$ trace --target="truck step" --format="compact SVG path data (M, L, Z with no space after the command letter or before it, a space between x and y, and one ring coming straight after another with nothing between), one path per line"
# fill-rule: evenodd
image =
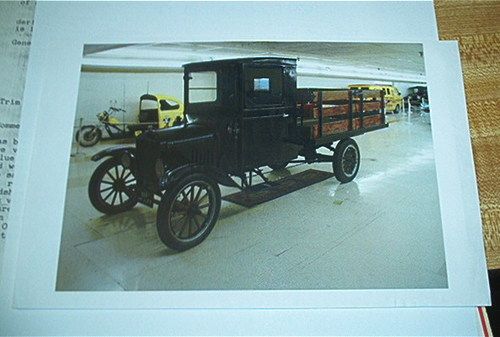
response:
M249 208L283 196L298 190L333 177L334 173L311 169L274 181L271 184L265 183L254 185L251 189L242 191L225 196L222 197L223 200L237 204Z

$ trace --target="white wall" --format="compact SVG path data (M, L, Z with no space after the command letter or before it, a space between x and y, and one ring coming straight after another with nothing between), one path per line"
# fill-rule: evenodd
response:
M351 84L370 84L374 83L385 84L392 84L392 82L385 81L381 80L373 80L355 79L327 77L303 76L299 75L297 81L297 86L300 88L304 88L308 87L315 88L347 88Z
M147 92L149 82L149 93L162 94L174 96L182 101L183 97L183 73L142 73L110 72L82 72L81 76L75 120L75 125L79 125L79 119L83 117L83 124L92 124L97 122L96 114L107 109L110 105L110 101L117 101L116 107L123 108L127 111L124 117L124 121L129 122L133 122L137 121L139 105L139 97ZM117 117L122 120L122 115Z
M351 79L343 78L325 77L303 76L298 76L297 84L299 88L313 87L324 88L345 88L351 84L387 84L396 86L402 94L403 96L407 95L407 89L414 86L425 85L427 84L411 82L396 82L384 80L377 80L357 79L353 78Z

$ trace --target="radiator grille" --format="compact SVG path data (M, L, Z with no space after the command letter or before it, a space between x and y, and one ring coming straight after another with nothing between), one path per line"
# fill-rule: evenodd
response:
M213 155L212 151L206 148L197 148L192 150L191 151L191 161L192 163L203 164L212 165L214 161L213 159Z
M145 188L151 191L155 191L157 188L157 179L155 171L155 164L160 155L160 144L156 141L147 135L143 135L136 140L136 173L137 183L139 188Z

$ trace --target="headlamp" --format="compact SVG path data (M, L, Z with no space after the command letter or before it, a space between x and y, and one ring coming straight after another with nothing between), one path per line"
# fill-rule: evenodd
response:
M121 157L121 161L122 165L126 168L130 168L132 163L132 158L130 154L131 153L125 152Z

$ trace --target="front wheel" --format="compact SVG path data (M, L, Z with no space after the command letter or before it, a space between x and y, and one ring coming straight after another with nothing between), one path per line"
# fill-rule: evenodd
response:
M197 173L189 175L168 187L162 197L157 213L157 228L158 234L162 242L170 248L179 251L183 251L193 247L201 243L209 234L213 228L218 218L221 204L221 196L218 184L209 177L203 174Z
M350 138L347 138L340 141L337 145L334 152L333 159L333 171L335 175L336 179L342 183L346 183L351 181L354 179L358 172L360 164L360 154L358 146L354 140Z
M398 114L400 111L400 105L396 105L396 106L393 112L394 114Z
M136 179L133 173L130 169L123 166L118 158L113 157L105 161L98 166L94 172L90 180L88 190L89 198L93 206L99 211L106 214L117 214L128 210L134 207L138 203L136 192Z

